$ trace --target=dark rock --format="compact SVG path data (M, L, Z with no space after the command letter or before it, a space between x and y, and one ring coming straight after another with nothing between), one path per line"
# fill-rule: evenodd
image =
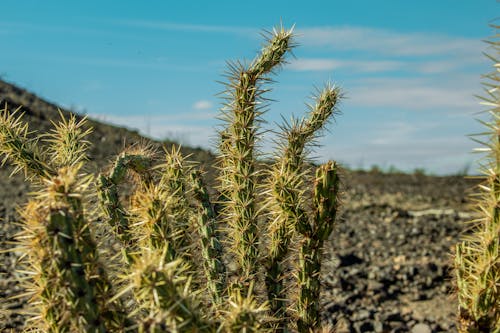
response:
M363 263L363 259L353 254L346 254L348 255L340 256L339 259L340 259L340 263L339 267L343 267L355 265Z
M372 332L374 331L374 327L372 322L368 321L363 321L365 322L358 322L354 324L355 331L360 333L367 332Z

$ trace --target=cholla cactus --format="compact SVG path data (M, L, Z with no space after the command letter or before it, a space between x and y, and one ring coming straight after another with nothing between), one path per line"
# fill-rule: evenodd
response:
M490 43L495 55L490 56L494 63L495 71L485 76L488 81L483 84L488 97L483 97L484 104L490 107L489 112L492 118L489 123L484 123L489 130L488 140L480 150L488 152L482 169L485 179L478 187L478 192L475 197L477 211L480 217L473 221L474 225L472 233L456 246L455 267L459 306L458 320L460 332L476 333L483 332L500 332L500 63L497 57L500 55L500 43L497 34Z
M52 332L78 331L99 332L123 329L129 324L120 301L108 302L112 291L112 286L100 261L96 244L90 231L83 207L84 194L91 181L91 177L80 170L85 156L86 142L80 140L90 132L81 130L84 121L77 124L73 116L67 121L63 120L49 137L51 157L51 163L24 163L26 173L38 176L36 181L41 189L20 213L24 223L23 230L19 236L19 248L25 252L25 265L32 278L26 281L26 289L32 296L33 310L39 314L31 321L34 328ZM11 153L20 159L25 158L28 162L35 154L22 155L27 146L16 146ZM22 142L25 138L26 130L11 136L11 142ZM13 124L19 124L19 120L15 120ZM52 176L53 170L59 170Z
M266 283L271 310L276 318L286 319L286 297L284 293L284 287L283 280L285 276L285 267L284 262L288 253L291 239L297 226L307 223L308 217L304 209L306 200L304 181L307 177L307 169L305 165L306 150L320 130L324 127L336 110L337 103L341 96L339 89L328 84L323 91L317 96L315 105L310 107L308 118L299 122L294 120L290 126L283 126L281 146L277 149L283 154L277 156L276 161L270 171L269 177L268 208L270 215L269 234L271 238L268 253ZM284 328L285 322L280 322L278 326Z
M283 64L285 55L293 46L292 37L292 31L287 31L282 28L274 31L273 37L268 42L258 57L247 67L240 64L230 65L229 82L227 86L225 107L223 111L223 120L228 124L221 133L221 153L219 157L221 172L224 177L221 181L220 191L226 195L226 205L223 213L232 232L232 243L231 250L237 258L240 279L238 283L244 294L248 291L248 287L257 272L257 267L259 238L257 230L258 216L257 198L258 192L256 179L258 175L256 168L256 143L263 106L262 94L266 91L261 85L268 79L266 75Z
M253 284L251 284L248 289L248 295L242 295L239 288L233 290L229 299L229 308L227 316L226 314L225 327L228 332L243 332L247 333L262 332L269 332L272 330L265 327L263 320L267 311L265 304L259 304L254 297L252 292Z
M2 144L2 152L5 157L3 163L9 160L15 167L13 173L23 171L27 179L37 181L42 177L47 177L56 173L48 164L42 151L40 151L38 143L39 138L29 138L28 124L21 123L21 117L15 117L20 110L19 109L10 114L7 111L7 103L0 117L0 141Z
M118 156L108 175L100 174L98 180L98 193L101 207L104 217L115 232L116 237L121 240L126 253L132 236L130 229L130 218L122 204L119 197L118 185L124 181L127 171L131 170L137 173L140 177L148 172L152 165L152 152L150 147L139 145L131 148L127 149Z
M328 162L317 169L316 173L313 202L314 216L312 221L302 220L297 224L297 229L304 237L299 256L300 270L298 274L299 286L298 313L299 313L298 328L300 332L309 332L320 326L320 308L319 308L321 261L323 245L332 232L338 208L339 180L338 166L333 162Z
M202 180L202 176L200 171L195 171L190 174L193 194L198 203L198 211L196 215L196 223L199 231L203 260L203 264L208 286L211 292L211 296L214 304L220 304L226 288L226 268L222 260L223 256L223 248L221 243L216 221L216 215L213 207L210 201L208 191Z
M27 253L24 257L31 274L26 287L32 295L30 302L39 310L31 325L45 332L284 332L294 327L304 333L320 329L319 286L322 247L331 232L338 206L338 176L336 163L330 162L318 168L311 197L310 166L307 155L311 144L335 113L341 94L338 88L328 85L318 93L307 117L283 126L282 144L277 150L274 163L261 163L258 148L259 128L271 74L284 63L286 55L294 45L292 31L280 28L273 31L260 54L248 66L240 64L231 65L223 115L225 126L220 132L219 181L219 201L212 201L201 171L181 155L178 147L166 152L164 161L158 161L157 152L149 145L139 144L128 148L118 156L109 170L95 177L85 173L85 151L89 144L84 138L90 133L84 120L63 119L48 136L33 138L16 113L9 114L6 106L0 116L0 152L38 186L38 194L33 197L21 214L24 230L19 236L19 249ZM288 249L294 236L300 241L298 272L288 272L293 269L287 265ZM284 278L297 276L297 292L285 292ZM106 255L99 255L104 243L113 245ZM111 255L118 244L125 259ZM223 208L215 211L215 204ZM123 186L131 181L133 186Z
M133 288L135 297L139 304L140 309L145 310L148 316L141 320L143 329L150 332L161 332L178 330L189 332L215 332L214 323L203 317L196 300L196 294L190 293L188 267L180 259L172 260L165 253L169 250L166 246L163 250L153 249L154 250L144 249L136 259L131 271L133 275L124 277L131 282L128 288ZM158 316L164 319L160 322L154 321L155 325L151 324L150 318L158 318Z

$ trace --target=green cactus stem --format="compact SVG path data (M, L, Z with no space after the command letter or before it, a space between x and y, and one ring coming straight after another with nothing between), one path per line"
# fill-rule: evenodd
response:
M50 134L43 140L49 144L48 153L50 157L51 164L56 168L71 166L87 159L86 152L90 144L86 137L92 132L92 128L85 129L86 123L86 116L77 122L74 114L70 115L69 119L65 119L61 111L59 110L60 119L58 123L51 121L54 128Z
M35 297L41 298L40 318L41 322L34 323L35 326L43 327L50 332L70 332L75 331L104 332L110 329L125 328L129 323L123 311L120 301L108 302L112 295L112 286L98 258L97 248L84 215L82 203L82 194L90 182L90 178L77 173L81 166L77 165L73 167L60 169L58 176L45 181L47 186L39 193L38 199L32 201L22 213L25 223L24 232L18 237L28 254L28 265L34 273L32 284L29 288Z
M131 236L130 231L130 218L129 214L120 201L118 190L118 185L123 181L128 170L132 170L140 175L144 175L146 179L149 179L148 172L152 165L152 153L150 147L135 147L132 149L126 150L118 156L111 170L108 175L100 174L98 178L98 195L101 209L108 223L111 227L117 237L127 249L130 245Z
M187 194L187 189L186 185L189 180L189 174L192 167L181 154L180 147L173 145L170 151L166 151L165 158L165 162L155 168L161 173L161 177L158 187L170 198L169 202L165 206L167 213L170 217L170 228L172 233L175 233L176 237L172 237L171 242L172 246L178 254L183 256L183 259L192 264L191 256L193 255L192 251L193 243L192 235L196 230L192 230L191 221L192 213Z
M178 252L174 245L179 242L178 239L183 235L174 228L173 220L169 213L168 207L176 201L158 186L152 184L146 186L137 193L134 198L134 206L131 210L131 233L133 234L134 241L139 247L160 250L165 247L166 261L172 261L177 258Z
M283 262L286 257L295 226L307 217L303 207L305 206L304 179L307 178L304 172L305 168L306 148L314 139L335 113L337 103L341 96L339 89L328 84L317 96L315 105L310 107L308 118L299 122L294 120L291 126L283 126L282 141L281 147L277 151L284 152L277 159L270 172L269 183L270 188L268 206L271 221L268 232L270 236L269 254L267 259L266 284L271 311L276 318L281 318L282 322L278 325L284 326L286 319L286 296L284 292L283 279L285 275L285 268Z
M198 208L196 219L197 225L197 229L199 233L203 259L203 265L209 289L211 293L213 303L219 305L222 301L222 297L226 288L226 269L223 260L223 250L217 228L217 223L215 213L209 197L207 189L203 183L202 176L200 171L193 171L190 176L193 194L194 198L197 200Z
M232 250L237 259L240 278L239 283L244 295L248 289L249 283L253 280L257 270L258 250L258 240L257 223L258 211L256 201L257 190L256 175L256 140L262 109L262 95L265 91L260 86L262 81L267 80L265 75L284 63L284 56L292 48L292 32L281 29L275 31L259 56L246 68L239 64L231 65L227 95L226 111L223 110L223 117L227 124L227 128L221 131L222 138L220 162L221 174L228 179L222 179L220 191L225 197L223 215L227 218L227 222L232 230L233 242Z
M273 332L268 327L265 316L268 309L265 303L260 305L253 296L253 284L250 284L247 295L242 295L239 289L236 289L231 292L229 302L229 308L223 324L224 326L224 331L230 333L242 333Z
M317 168L316 174L313 200L314 210L314 214L312 224L304 220L298 226L298 230L304 237L301 247L299 257L299 271L298 275L299 291L299 298L297 303L298 317L297 325L299 332L309 332L320 327L320 277L323 245L330 235L333 229L338 207L339 179L337 163L331 161Z

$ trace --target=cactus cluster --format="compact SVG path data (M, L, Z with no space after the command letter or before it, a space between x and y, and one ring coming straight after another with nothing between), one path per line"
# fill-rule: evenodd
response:
M55 125L52 133L36 136L29 132L18 111L10 113L6 104L0 116L0 153L32 182L37 190L24 208L20 209L23 229L17 238L26 275L25 286L34 313L29 323L32 329L45 332L310 332L323 329L319 303L322 248L332 231L338 206L339 176L337 163L329 162L318 167L314 177L307 155L317 136L336 112L341 95L339 89L329 84L319 91L306 117L283 125L275 157L267 163L258 151L262 117L267 107L265 96L273 73L285 63L286 56L294 46L293 32L279 27L271 32L261 52L249 65L238 63L230 65L219 139L217 193L210 193L201 170L183 157L178 149L165 150L164 159L152 146L138 144L124 150L107 171L95 176L86 169L87 130L84 120L77 122L73 116ZM124 194L124 183L131 184L129 194ZM120 251L102 250L119 244Z
M482 123L487 127L487 132L482 134L486 136L486 140L475 140L484 146L477 150L487 153L481 165L481 169L484 180L478 187L474 197L478 218L472 222L471 232L467 235L463 241L456 245L455 258L455 277L459 302L458 321L458 328L461 333L500 332L500 62L498 57L500 53L500 37L497 33L490 42L493 54L488 57L494 62L494 72L484 76L485 81L483 85L487 96L481 97L483 104L487 106L491 121ZM498 26L492 27L498 32Z

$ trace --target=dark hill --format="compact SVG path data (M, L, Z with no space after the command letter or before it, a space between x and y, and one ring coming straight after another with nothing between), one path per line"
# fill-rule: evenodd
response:
M1 109L7 103L9 110L13 111L20 107L25 114L24 120L28 122L31 129L42 133L47 131L52 127L51 122L60 119L58 109L66 116L73 112L45 100L26 90L4 81L0 80L0 101ZM136 131L122 127L116 126L89 119L87 124L94 129L89 139L93 144L89 154L91 158L95 160L105 160L122 150L125 143L130 144L145 138ZM209 153L200 149L185 147L182 150L187 154L192 154L195 160L205 162L212 160L213 156ZM173 142L167 142L165 146L170 146ZM82 115L76 114L77 118L81 119Z

